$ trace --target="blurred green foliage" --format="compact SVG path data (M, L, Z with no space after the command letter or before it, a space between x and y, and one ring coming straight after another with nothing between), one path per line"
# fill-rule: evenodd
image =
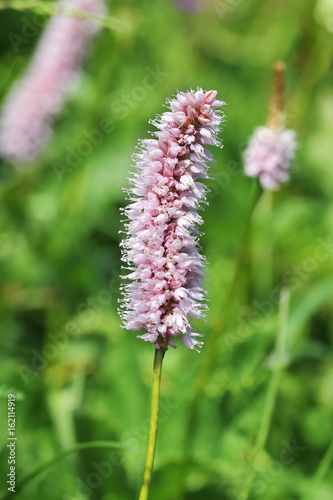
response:
M179 90L192 88L217 89L221 98L227 101L227 118L222 135L224 149L213 151L217 161L203 229L202 246L210 264L207 271L210 308L207 325L201 326L206 343L200 355L181 346L167 353L163 369L161 419L150 499L174 500L179 498L241 500L240 492L253 473L251 497L268 500L301 499L333 500L333 477L329 474L333 429L333 258L333 180L332 155L333 120L332 59L333 6L331 1L278 0L207 1L197 13L184 10L168 0L115 2L109 4L111 15L129 22L128 31L103 29L95 39L79 85L56 122L50 147L32 165L16 169L2 162L0 180L2 348L1 353L1 489L5 494L8 468L6 403L8 391L17 395L17 481L62 450L86 441L111 440L129 443L133 451L85 449L55 464L18 493L16 499L134 500L141 478L147 438L153 346L137 339L135 333L120 330L117 309L119 293L121 219L118 209L126 203L123 191L138 138L148 137L149 119L162 112L165 99ZM288 127L298 130L299 146L291 181L276 194L265 193L255 211L246 262L230 307L223 310L251 201L252 181L242 174L242 149L255 127L265 123L271 91L272 65L277 58L287 62L286 102ZM9 33L21 34L26 21L34 22L33 12L2 11L0 43L1 95L5 95L13 78L23 73L35 48L40 30L15 52L8 38ZM278 291L282 286L290 288L291 298L279 385L266 445L251 466L255 441L262 424L267 391L276 365L275 342L278 330ZM195 388L195 381L207 353L212 330L224 319L212 371L198 405L198 425L193 429L189 461L184 468L184 445ZM93 143L101 123L111 124L97 145ZM314 474L328 449L323 469Z

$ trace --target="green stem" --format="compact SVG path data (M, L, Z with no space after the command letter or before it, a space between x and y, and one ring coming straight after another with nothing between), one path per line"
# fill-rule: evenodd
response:
M289 302L290 294L288 289L281 289L279 319L279 329L275 346L275 355L273 371L268 388L266 398L263 414L255 445L251 463L251 469L249 477L245 484L242 492L240 496L240 500L247 500L250 493L254 471L254 466L257 458L265 446L267 439L273 414L284 363L284 355L287 332L287 324L289 308Z
M247 245L252 225L253 215L262 195L263 191L259 183L256 180L253 187L253 193L251 202L241 238L240 244L236 261L228 292L218 308L221 312L221 315L216 321L212 329L203 361L195 382L194 394L189 411L188 423L185 431L183 460L183 464L179 481L180 485L178 498L182 498L188 465L191 454L193 439L197 425L200 402L211 373L213 369L215 360L217 353L218 343L225 324L221 316L227 313L236 294L239 278L242 272L243 266L247 259Z
M16 484L16 493L20 491L25 485L43 472L64 458L73 453L84 449L95 448L102 448L123 449L130 450L130 448L120 443L109 441L90 441L92 442L80 443L59 453L53 458L46 462L40 465ZM12 492L6 492L2 499L5 500L11 497Z
M303 497L303 500L310 500L316 497L314 494L316 489L322 481L329 470L330 470L333 459L333 439L332 439L322 459L319 464L311 481L311 484L307 491Z
M252 280L254 295L268 295L273 287L273 279L274 259L272 231L272 219L276 193L273 191L265 190L262 197L261 205L257 220L262 229L260 250L257 243L252 260L253 265L252 274ZM261 272L264 266L266 272Z
M254 191L250 207L244 228L239 249L237 258L234 269L234 272L229 291L228 295L227 293L226 303L221 304L221 311L228 311L231 304L234 298L239 279L243 271L243 266L246 262L248 257L248 250L247 246L251 232L253 217L253 215L263 194L263 190L261 186L258 181L255 181L253 191ZM220 330L218 332L216 327L215 330L219 336Z
M190 412L189 425L187 431L185 441L185 450L190 451L190 443L192 439L197 420L196 416L198 405L213 368L217 352L218 343L224 324L223 320L218 319L212 329L204 359L195 382L195 394ZM244 228L237 257L234 268L234 272L226 298L221 304L219 309L223 312L228 312L235 294L235 290L242 270L243 264L246 259L246 246L250 232L253 214L261 197L262 190L259 184L255 184L253 198Z
M153 370L152 392L151 401L150 422L146 457L142 482L140 493L139 500L147 500L148 496L155 454L158 423L159 404L161 380L162 363L166 350L167 349L161 346L159 348L155 348L155 354Z

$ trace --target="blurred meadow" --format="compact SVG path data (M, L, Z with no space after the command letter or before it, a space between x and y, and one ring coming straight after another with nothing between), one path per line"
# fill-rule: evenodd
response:
M201 244L209 262L206 284L210 300L207 324L199 325L206 338L201 354L182 347L168 350L163 367L160 422L150 498L161 500L280 500L333 500L333 159L332 148L333 126L333 5L332 0L191 0L124 1L108 1L109 15L119 20L114 27L102 27L92 43L77 85L55 122L51 140L38 159L26 165L11 165L2 159L0 171L1 349L0 401L1 405L0 499L7 493L7 394L16 394L17 482L65 450L85 442L108 441L123 443L127 449L91 448L70 453L16 490L17 500L133 500L138 494L146 449L154 346L121 329L117 311L121 269L119 245L123 228L119 208L127 204L122 188L128 187L128 173L139 137L143 140L154 127L148 121L164 110L163 103L179 89L217 89L219 98L226 101L226 120L221 133L224 149L210 148L216 159L204 220ZM243 174L242 152L255 127L266 123L272 88L272 66L278 58L286 63L285 99L287 127L296 130L299 144L290 181L276 193L265 191L253 213L251 230L244 234L256 184ZM2 101L13 81L25 72L48 17L29 10L19 11L1 10L0 96ZM235 279L236 261L241 263Z

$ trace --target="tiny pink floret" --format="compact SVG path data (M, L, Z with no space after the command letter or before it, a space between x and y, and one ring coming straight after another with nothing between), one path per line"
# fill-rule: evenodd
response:
M204 276L205 259L198 251L198 225L203 222L197 211L206 197L206 187L200 180L207 178L212 158L205 145L219 145L217 134L222 118L217 109L225 103L216 100L216 91L203 92L200 88L196 92L180 93L168 102L170 111L164 113L153 123L159 131L152 133L154 138L142 141L140 154L135 155L137 172L132 180L133 187L128 190L130 202L124 211L129 223L125 224L128 236L122 243L123 257L131 273L123 277L132 281L123 287L120 311L124 327L130 330L146 329L141 338L156 344L169 344L175 347L173 337L180 335L185 346L196 350L204 344L197 338L203 336L193 330L188 318L204 319L207 308L205 303L206 293L200 281Z

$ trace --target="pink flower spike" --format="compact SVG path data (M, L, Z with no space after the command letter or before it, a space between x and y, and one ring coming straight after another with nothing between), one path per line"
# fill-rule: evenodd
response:
M86 52L88 44L97 27L89 21L63 14L56 14L49 22L44 32L26 73L21 80L14 85L5 102L0 119L0 155L12 163L32 161L47 142L51 134L52 121L55 115L60 112L69 91L77 82L82 60ZM59 3L65 9L76 11L82 11L97 15L104 14L104 0L65 0Z
M291 130L285 129L284 123L285 115L283 109L283 92L285 72L285 64L281 61L277 61L274 65L274 82L270 109L267 126L258 127L251 138L244 154L244 163L245 173L251 177L257 177L262 187L269 190L278 190L282 182L288 181L292 161L297 144L295 131Z
M244 154L245 168L245 173L251 177L258 177L263 189L276 190L280 187L280 184L288 180L291 163L296 147L296 135L294 131L286 129L279 131L273 130L267 127L258 127L255 131Z
M158 131L152 133L153 139L142 141L140 154L135 155L137 173L132 181L133 187L129 189L129 205L123 210L128 221L125 225L128 235L122 242L122 259L131 270L131 274L122 278L133 280L123 287L121 305L119 311L124 327L131 330L144 329L146 333L140 336L143 340L165 347L169 345L175 346L173 338L180 335L185 346L198 350L204 343L197 338L203 335L194 332L188 317L203 319L208 308L204 303L206 292L198 279L203 279L204 257L200 255L197 246L198 224L203 223L197 212L205 200L206 188L200 180L207 178L212 158L205 145L220 145L217 135L223 116L215 109L224 103L215 99L216 91L204 92L200 89L186 93L179 92L174 99L168 101L170 110L162 114L154 123Z

